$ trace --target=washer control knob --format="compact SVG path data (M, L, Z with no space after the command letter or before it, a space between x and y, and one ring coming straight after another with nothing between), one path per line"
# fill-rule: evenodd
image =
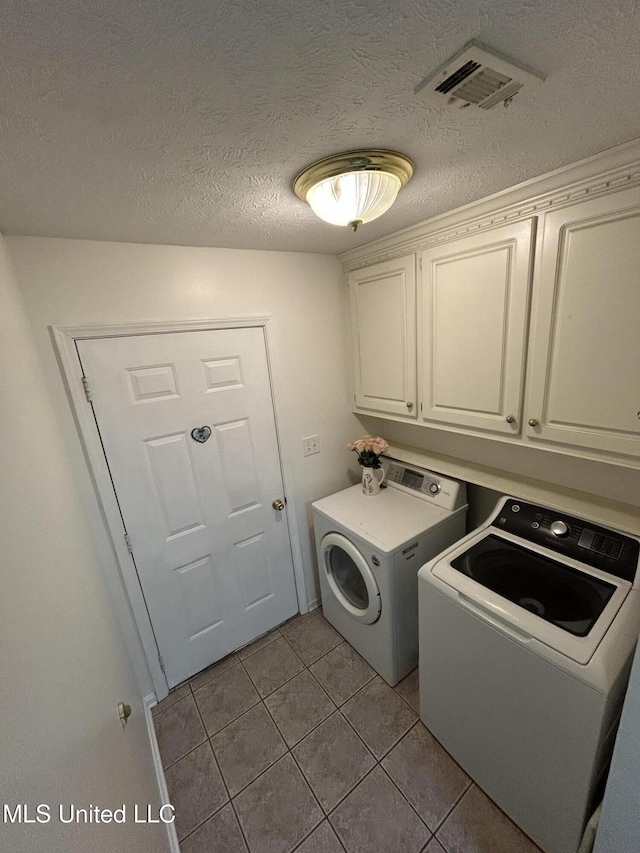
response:
M565 537L569 533L569 529L566 523L560 520L557 520L552 523L550 527L551 531L555 536L560 537Z
M441 487L438 483L434 482L432 482L429 487L429 491L431 494L436 495L440 492L441 488Z

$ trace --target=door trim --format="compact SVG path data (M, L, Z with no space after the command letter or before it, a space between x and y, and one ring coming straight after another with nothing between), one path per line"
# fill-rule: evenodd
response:
M158 701L168 695L168 685L160 664L157 644L136 569L124 538L125 530L118 503L107 465L92 407L88 401L83 383L83 371L76 345L77 340L142 335L249 327L263 329L283 486L287 497L286 508L297 600L300 612L305 614L309 608L304 576L302 551L296 519L297 515L292 474L282 449L276 348L270 323L272 315L255 315L244 317L229 317L205 320L177 321L62 327L53 325L49 328L98 502L101 508L112 551L96 540L96 548L106 571L114 575L110 580L122 586L129 601Z

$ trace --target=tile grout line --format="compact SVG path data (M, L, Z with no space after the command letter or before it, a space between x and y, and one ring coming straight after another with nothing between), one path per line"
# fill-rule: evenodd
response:
M470 778L468 783L462 792L452 805L438 825L433 834L446 852L445 844L437 838L437 834L453 813L460 804L462 800L474 784L473 779Z
M333 698L311 670L310 666L307 666L306 668L310 675L314 680L315 682L332 703L337 710L340 706ZM319 661L315 661L313 665ZM326 653L330 655L330 652Z
M380 767L385 776L398 792L428 831L433 838L435 835L424 819L421 816L408 798L395 782L391 776L387 772L380 762ZM428 838L427 845L432 838Z
M328 697L334 707L330 714L322 720L316 725L291 747L287 742L275 719L273 717L269 710L268 706L266 704L265 699L277 692L281 688L277 688L265 697L260 697L256 703L243 711L232 720L227 723L221 728L214 733L210 735L204 723L197 701L194 697L198 712L202 721L206 736L205 740L211 741L215 737L226 729L231 725L236 722L243 716L250 711L254 710L258 704L264 705L266 711L270 718L272 719L277 730L284 742L288 752L292 753L292 750L296 747L309 735L325 722L328 719L341 709L336 706L331 697ZM278 761L286 755L286 752L273 761L268 767L263 769L254 779L237 792L234 796L235 797L242 793L246 788L260 777ZM291 682L293 679L302 674L305 670L310 672L309 668L305 666L305 669L298 673L286 682L285 682L280 686L282 687ZM180 757L182 758L189 754L202 745L206 741L203 741L183 756ZM215 750L213 750L213 746L211 743L211 747L214 752L214 758L215 756ZM251 677L247 671L247 675L251 681ZM365 748L370 752L369 748L365 744ZM358 734L356 734L360 740L362 740ZM239 665L244 662L239 661ZM313 673L309 674L313 677ZM296 759L292 754L292 758ZM305 774L300 767L302 773ZM306 782L306 775L304 777ZM226 780L225 782L225 789L226 787ZM180 758L175 761L181 760ZM223 676L225 673L221 673ZM231 796L230 799L234 799ZM373 758L376 760L374 755Z
M308 732L292 747L287 743L275 720L270 713L263 698L260 702L245 711L238 717L237 717L209 738L210 740L234 722L235 722L244 714L253 709L260 703L264 705L267 712L276 726L276 728L284 740L287 751L272 762L258 774L232 797L231 800L232 801L265 773L270 769L288 753L290 754L295 764L300 771L306 784L308 785L314 797L326 818L330 814L324 808L317 799L303 769L299 764L293 750L298 746L311 734L331 717L339 712L342 718L352 730L358 739L363 745L365 749L371 756L375 762L372 768L357 782L349 790L338 802L331 810L332 811L346 798L369 773L375 765L379 763L376 757L354 728L341 711L340 707L335 707L335 703L331 700L334 705L334 710ZM299 676L302 673L298 673Z
M264 701L266 697L262 697L250 674L244 666L244 661L238 657L236 662L222 672L212 676L212 678L194 690L191 680L185 682L189 689L186 695L177 700L157 714L154 718L154 728L155 726L155 719L159 718L167 711L191 696L205 736L202 741L169 764L161 769L165 772L201 747L206 743L209 747L225 791L227 798L225 802L207 816L179 841L179 845L192 835L227 805L231 805L243 838L248 850L250 850L249 845L236 811L233 801L237 796L281 759L290 754L294 763L298 768L314 799L317 803L324 816L322 820L326 819L326 813L315 796L304 773L297 763L288 744ZM272 762L232 797L229 790L226 780L218 762L211 739L217 735L245 714L257 707L261 703L270 720L271 719L279 734L285 747L285 752ZM245 710L211 736L206 725L195 692L225 674L240 664L254 688L259 698L257 702L249 708ZM279 686L283 686L305 671L309 671L308 666L299 657L294 649L290 647L293 653L303 666L302 670ZM279 634L269 643L257 650L253 654L257 653L270 645L283 635ZM278 687L266 696L272 695L280 687ZM245 660L249 659L253 655L249 655Z
M292 766L296 768L322 815L318 823L291 848L289 853L299 850L326 820L342 852L347 850L330 818L364 781L379 767L386 780L409 807L430 835L419 853L426 853L430 845L440 844L445 853L449 850L437 834L452 817L475 784L469 776L465 787L433 830L422 817L409 798L386 770L383 763L410 732L420 724L429 731L420 718L420 713L398 689L404 678L390 690L399 697L402 705L416 718L378 758L354 725L347 717L344 711L345 706L362 692L379 676L373 669L367 680L350 696L338 703L330 694L311 668L329 656L344 644L349 648L354 648L338 633L339 641L313 661L306 663L287 638L292 632L302 628L312 619L317 622L326 621L321 611L315 610L307 614L297 614L303 619L284 634L280 629L284 623L264 635L275 634L263 645L241 660L235 650L218 664L235 655L235 660L221 672L214 674L206 681L195 689L192 682L200 673L172 689L177 690L184 686L188 688L183 696L153 716L154 727L163 720L170 709L176 713L176 708L191 696L204 733L203 740L162 769L165 773L207 743L211 752L227 798L225 802L204 818L180 840L180 846L229 805L248 853L253 853L236 810L235 800L277 764L285 759L287 755L291 756ZM373 760L373 764L355 784L328 810L321 804L302 767L294 754L294 750L337 713L338 712L356 738ZM252 779L232 796L220 765L212 742L214 738L251 711L255 711L261 704L281 741L285 751L273 760ZM314 683L331 705L331 711L292 745L287 742L281 727L265 701L307 671ZM215 732L209 734L196 694L233 670L240 664L257 696L256 701ZM260 692L246 665L256 654L267 649L280 639L284 639L287 647L299 662L302 669L263 696ZM353 650L363 662L367 663L357 651ZM330 683L331 669L329 665L328 674ZM259 675L259 668L253 667ZM303 717L304 725L307 717Z
M389 753L421 719L417 718L398 738L383 754L379 760L375 754L374 754L372 749L368 747L377 761L381 762ZM376 676L383 678L376 672L373 677L365 684L360 688L347 700L339 707L339 711L350 701L356 697L363 690L374 680ZM356 733L359 734L352 723L348 719L344 713L345 717ZM410 709L415 716L416 712L409 706ZM358 735L362 738L362 736Z
M341 638L340 641L333 646L314 660L306 663L288 640L286 635L283 635L283 639L285 639L292 650L300 659L304 665L308 668L316 663L327 655L329 654L343 642L347 642L345 639L325 618L320 612L319 615L325 623ZM300 625L305 625L307 620Z
M251 853L250 846L241 822L237 813L233 799L231 799L230 804L243 840L245 844L247 852Z
M214 760L222 781L229 800L231 802L231 796L225 779L215 754L207 728L196 698L194 697L194 702L207 738L207 741L211 750Z
M322 821L294 847L290 853L294 853L300 849L302 845L306 842L313 833L317 831L322 824L326 821L328 825L332 830L340 846L341 850L345 853L345 849L342 843L330 822L326 814Z
M231 804L231 800L228 800L216 809L203 820L193 829L186 835L181 839L179 839L179 846L189 838L196 832L203 827L205 823L206 823L218 814L227 806Z
M413 706L397 689L397 685L392 688L398 697L417 715L420 720L420 711Z
M169 764L165 766L163 764L163 771L165 772L172 768L180 761L190 755L198 749L205 743L209 740L205 729L205 736L204 740L199 743L195 746L191 748L186 752L178 758Z
M333 706L333 710L324 718L320 721L294 744L290 746L285 736L272 713L264 700L263 699L266 709L286 744L289 751L291 751L296 747L310 734L326 721L338 709L333 701L330 697L327 697ZM302 672L290 680L292 681L300 675L302 675ZM271 696L275 694L279 689L268 695ZM281 686L283 687L290 682L286 682ZM309 674L313 677L312 673ZM309 672L307 667L307 672Z
M211 750L228 798L226 802L208 816L184 837L183 841L188 838L229 804L231 805L244 841L250 851L249 844L241 825L235 807L234 800L245 790L288 754L289 754L323 815L322 820L302 839L291 850L297 850L312 833L316 831L323 821L327 820L335 834L335 829L329 820L330 816L358 786L372 773L376 766L380 767L386 778L409 806L430 833L431 829L426 824L403 793L385 771L381 763L394 748L419 721L418 718L378 759L341 709L377 677L377 673L373 670L368 680L353 693L339 704L334 700L311 670L312 666L330 654L344 642L348 644L344 637L334 646L308 665L304 662L283 634L279 634L261 648L243 660L237 658L236 662L219 674L213 675L211 679L194 690L191 681L188 681L189 693L161 712L157 717L190 695L192 696L205 734L204 740L164 769L168 769L207 742ZM325 810L318 800L303 770L293 753L294 749L331 717L338 712L374 761L373 765L330 810ZM213 746L212 739L245 714L256 708L258 704L262 704L269 718L273 723L285 747L285 752L273 761L232 797L217 760ZM320 721L292 746L289 745L265 701L270 696L305 672L309 672L316 684L332 705L332 710L324 719ZM208 731L196 696L196 692L236 667L239 663L258 694L258 701L235 717L211 736ZM248 660L281 637L286 641L287 645L302 664L303 669L264 696L260 695L256 685L244 664ZM460 801L472 783L471 782L438 826L440 828ZM392 688L411 712L415 714L415 710L404 697ZM427 846L435 836L434 832L427 842ZM339 836L338 841L343 850L345 849ZM305 619L301 625L309 620Z
M316 795L312 787L310 782L307 778L302 768L292 750L290 752L295 765L301 774L307 785L311 791L314 798L323 814L323 819L328 819L328 813Z
M206 735L206 741L208 744L225 791L227 795L227 801L224 803L197 826L186 836L179 841L179 845L204 825L209 820L221 811L228 804L232 805L232 799L225 779L219 764L207 729L195 695L193 697L200 720ZM246 842L237 815L234 807L233 811L246 844ZM249 849L247 844L247 851Z
M303 617L300 624L303 624L309 617L317 612L321 612L319 606L306 614L301 614L299 613L284 622L281 623L250 642L247 645L233 651L223 657L219 661L214 661L211 665L200 672L193 675L178 684L174 687L170 689L169 693L176 691L184 685L189 686L193 694L195 692L192 683L197 677L211 667L216 666L233 656L238 657L238 663L242 662L238 655L238 653L272 633L280 632L280 636L284 637L284 634L281 633L282 627L286 625L290 622L299 617ZM232 666L224 670L217 675L212 675L212 679L222 675L237 664L233 664ZM259 649L249 655L247 655L245 659L247 659L262 649ZM199 688L210 682L206 681L196 689L201 689ZM261 648L264 648L271 643L267 643ZM288 633L297 626L289 629ZM274 640L279 638L275 637ZM175 701L181 701L180 699Z
M162 717L166 712L174 708L180 703L193 696L191 691L184 696L179 699L175 702L158 712L154 715L152 717L154 724L155 729L155 721Z
M278 639L282 637L279 626L273 629L260 636L250 643L234 652L237 656L240 662L248 659L257 653L270 645ZM275 636L259 648L249 653L243 658L240 657L240 653L247 649L252 645L261 641L270 636L277 633L277 635Z
M372 771L375 767L379 763L367 745L342 713L339 707L329 716L334 716L337 712L351 729L358 739L363 745L365 749L374 760L373 766L359 779L352 786L335 804L330 810L326 811L322 805L321 806L327 818L336 810L339 806ZM306 780L306 776L302 767L300 769ZM330 718L325 718L324 722ZM297 763L296 757L293 756Z
M286 742L281 734L278 729L278 733L282 739L285 747L285 752L278 756L265 767L251 780L241 788L233 795L229 794L230 800L234 799L242 793L255 781L259 778L270 769L279 761L284 758L287 753L291 751ZM260 704L264 705L264 701L260 703L258 703L250 708L246 713L255 709ZM269 717L270 717L268 710L265 705L265 710ZM224 776L221 771L220 771L224 781L225 781L225 788L226 786L226 780L224 780ZM215 751L211 743L211 747L214 752L215 757ZM218 731L214 737L220 733ZM241 718L238 717L234 722Z
M193 682L205 672L209 669L209 667L191 677L186 683L190 686L192 694L195 696L196 692L209 684L214 680L224 675L240 663L238 658L235 663L233 663L222 671L217 673L213 673L209 679L196 687L193 687ZM236 652L233 652L211 665L212 666L217 666L233 656L237 657Z
M250 673L244 666L243 662L241 660L239 665L242 665L245 672L259 696L261 701L263 701L274 693L279 689L287 684L304 671L305 670L300 670L277 687L270 691L270 692L263 696L252 678ZM306 668L303 662L303 667Z

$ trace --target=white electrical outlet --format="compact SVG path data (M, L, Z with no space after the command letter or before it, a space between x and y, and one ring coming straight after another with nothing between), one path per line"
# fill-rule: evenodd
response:
M309 437L303 438L303 450L304 456L308 456L316 454L320 452L319 443L319 435L315 435Z

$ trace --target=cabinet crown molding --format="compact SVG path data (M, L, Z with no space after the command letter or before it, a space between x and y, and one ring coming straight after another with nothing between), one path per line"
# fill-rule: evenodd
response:
M442 243L565 206L585 198L599 196L640 184L640 138L549 173L420 223L364 246L339 255L339 259L347 272L379 262L392 259Z

